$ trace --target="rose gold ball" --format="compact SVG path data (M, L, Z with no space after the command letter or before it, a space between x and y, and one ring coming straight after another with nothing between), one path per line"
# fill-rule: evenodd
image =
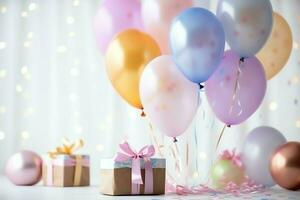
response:
M42 172L42 161L41 157L37 154L31 151L27 151L25 150L19 152L15 154L10 157L6 164L6 168L5 172L7 177L10 181L16 185L33 185L40 181Z
M273 155L270 161L270 168L271 174L275 182L282 187L291 190L296 190L300 189L300 143L298 142L288 142L277 149Z

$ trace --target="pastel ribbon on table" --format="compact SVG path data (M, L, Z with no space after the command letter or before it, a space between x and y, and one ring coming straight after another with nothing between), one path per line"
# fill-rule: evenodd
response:
M246 179L243 183L239 185L233 182L228 182L224 183L225 187L221 190L222 189L215 189L211 188L207 185L202 184L191 187L176 184L174 181L170 182L171 181L167 181L166 186L166 192L169 193L174 193L180 195L186 195L191 194L204 195L227 194L232 194L236 196L242 195L243 194L252 193L263 192L265 188L264 186L256 183L248 178L246 178ZM240 154L236 152L236 148L231 151L229 150L225 150L220 154L219 159L223 160L227 160L231 161L235 165L244 170L244 166L241 159L241 155Z
M48 152L50 159L47 159L46 163L47 167L47 185L51 186L52 184L53 186L53 167L54 165L61 166L75 166L74 179L74 186L76 186L80 185L82 168L84 166L89 166L89 160L85 159L81 156L76 154L75 159L69 156L75 154L73 153L83 147L84 143L82 139L77 140L71 143L68 139L64 139L63 144L64 145L56 147L53 151L49 152Z
M187 195L191 194L196 195L210 195L214 196L217 194L232 194L238 197L244 194L255 193L264 192L266 188L262 185L257 184L251 180L250 179L246 179L241 185L238 185L232 182L230 182L226 183L226 185L223 190L219 190L211 188L209 186L202 184L191 187L184 186L180 185L175 184L177 183L167 182L166 185L166 192L169 194Z
M139 194L140 192L140 185L144 184L144 194L149 194L153 193L153 170L151 164L150 158L155 154L155 150L153 145L148 145L144 147L139 151L137 152L133 150L127 142L123 142L125 143L119 145L121 151L117 153L117 157L116 155L115 160L117 162L125 162L129 160L133 161L132 162L132 170L131 168L132 173L131 175L132 189L131 193L134 194ZM145 171L145 183L143 183L141 172L141 159L145 160L144 161Z

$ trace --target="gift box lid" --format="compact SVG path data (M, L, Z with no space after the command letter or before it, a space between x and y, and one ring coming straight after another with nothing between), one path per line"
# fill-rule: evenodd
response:
M48 154L46 154L42 156L43 160L47 160L52 159L50 160L56 159L60 160L75 159L77 155L79 155L83 158L81 159L86 159L88 160L90 158L89 155L71 154L73 155L62 154L56 155L56 157L55 158L51 158Z
M48 155L42 155L43 165L49 165L70 166L74 166L76 162L76 154L71 155L61 154L59 155L58 155L54 158L52 158ZM89 155L81 155L80 154L81 158L80 160L84 163L81 164L84 166L89 166L90 164L90 159Z
M132 159L127 160L129 161L122 162L118 162L116 161L112 158L108 159L101 159L101 169L107 169L124 168L131 168L132 164ZM165 168L166 166L166 159L162 158L150 158L152 168ZM141 165L142 170L144 167L145 160L144 159L140 159Z

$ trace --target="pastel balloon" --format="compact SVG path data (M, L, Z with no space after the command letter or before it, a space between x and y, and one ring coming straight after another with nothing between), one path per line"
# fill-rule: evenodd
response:
M257 109L260 105L265 95L266 89L266 82L265 73L261 64L255 57L247 58L241 61L239 55L233 51L230 50L225 52L224 56L218 68L215 72L205 84L205 90L208 101L212 109L218 118L227 125L233 125L240 124L251 116Z
M94 19L94 27L93 25L97 45L102 53L106 52L108 45L111 41L118 33L123 31L127 29L136 29L143 30L142 26L141 13L141 5L139 0L104 0L99 9Z
M128 103L137 108L142 109L143 107L140 100L139 87L140 77L144 69L150 60L160 55L160 50L157 44L152 37L145 33L133 29L129 29L118 34L115 38L110 44L107 51L105 58L106 62L106 70L112 84L116 90Z
M288 60L292 50L292 33L290 28L288 24L284 18L280 14L273 12L273 28L270 36L268 40L264 46L257 55L258 58L262 63L265 70L267 79L269 80L279 73L283 67L284 67Z
M170 55L163 55L152 60L145 69L141 78L140 87L140 94L145 113L153 124L165 134L171 137L176 137L182 134L188 127L197 111L198 105L198 92L199 88L198 85L193 83L186 79L176 67Z
M13 184L18 185L33 185L39 182L41 178L42 174L42 160L40 156L34 152L25 150L23 150L12 155L9 159L6 164L5 171L5 173L7 177Z
M228 160L218 160L217 162L213 164L211 172L211 179L213 183L214 186L219 189L223 189L227 184L227 183L232 182L238 185L241 185L245 180L245 175L243 170L237 166L232 163L232 161Z
M186 77L193 82L198 83L206 81L212 74L217 67L224 53L225 39L224 31L222 25L213 13L205 9L194 7L196 8L191 8L184 11L176 17L173 21L170 32L170 44L173 55L173 58L177 66Z
M270 161L270 171L273 178L276 182L279 185L284 188L291 190L299 190L300 188L300 143L295 141L293 142L289 142L277 148Z
M264 45L267 40L272 29L272 6L269 0L250 0L246 1L228 0L221 0L218 2L217 15L219 19L222 23L226 34L226 40L231 48L231 49L235 51L242 57L251 57L255 55Z
M277 130L271 127L263 126L256 128L249 133L246 138L242 146L243 147L242 154L242 160L245 166L245 170L250 179L254 180L256 183L261 184L267 186L271 186L275 185L275 183L271 176L269 169L269 163L272 155L279 146L285 144L286 140L284 136Z
M163 54L170 54L169 41L169 34L171 23L174 17L179 14L183 10L193 6L193 1L191 0L146 0L142 2L142 14L143 24L146 31L148 33L156 40L160 47Z

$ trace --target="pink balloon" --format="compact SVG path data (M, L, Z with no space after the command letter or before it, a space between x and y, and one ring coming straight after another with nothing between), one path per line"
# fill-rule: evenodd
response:
M218 118L227 125L233 125L242 123L254 113L260 105L264 97L266 90L266 80L265 73L261 64L256 57L245 58L243 62L240 59L239 55L230 50L225 52L224 56L218 68L206 83L205 88L207 98L212 109Z
M169 32L172 20L182 11L188 8L193 6L193 0L144 0L142 4L142 17L144 26L147 32L156 40L160 47L163 54L167 54L171 52L169 46Z
M142 26L141 13L141 5L139 0L104 0L99 9L95 17L94 22L94 30L97 44L101 52L104 53L106 52L108 44L109 44L115 35L124 30L131 28L143 30Z
M16 153L10 157L6 164L6 168L5 173L7 177L10 181L16 185L33 185L40 181L42 173L42 160L40 156L34 152L25 150Z
M157 128L158 127L162 132L171 137L176 137L182 134L188 127L197 111L198 105L198 92L199 88L197 84L191 82L183 76L181 72L177 68L174 63L171 56L167 55L163 55L152 60L146 67L141 77L140 84L140 95L143 107L146 114Z

